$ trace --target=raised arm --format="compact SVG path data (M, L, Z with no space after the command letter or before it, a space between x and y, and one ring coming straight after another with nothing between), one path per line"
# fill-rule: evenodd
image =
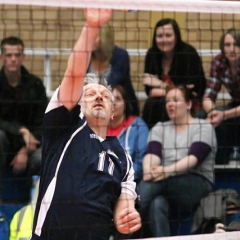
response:
M91 53L93 49L95 41L98 36L100 27L109 20L112 14L112 10L100 9L85 9L85 14L86 22L78 39L74 47L72 52L69 57L64 77L60 87L59 94L59 100L66 108L70 110L77 104L81 97L83 89L84 79L90 59Z

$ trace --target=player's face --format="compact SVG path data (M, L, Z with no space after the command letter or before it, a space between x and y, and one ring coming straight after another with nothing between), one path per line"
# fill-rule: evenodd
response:
M3 49L4 49L3 53L1 54L1 58L3 62L3 63L6 73L18 73L20 70L21 65L25 57L25 56L23 53L23 49L21 45L9 45L5 44Z
M124 110L125 106L123 98L120 92L116 89L113 90L114 102L114 117L117 118L122 117L124 114Z
M235 39L229 34L228 33L225 37L224 42L224 52L227 59L231 62L238 60L240 57L240 47L237 46L236 43Z
M104 86L97 84L89 84L85 86L84 85L84 90L81 102L82 111L85 116L87 120L94 119L92 118L109 121L113 114L113 108L109 91Z
M173 28L171 24L166 24L166 25L159 27L156 30L156 39L155 37L157 47L163 52L167 53L171 53L174 49L176 43L176 39L175 34Z
M166 107L168 115L171 120L175 120L184 118L188 113L189 111L189 107L192 107L186 101L184 97L182 92L178 89L173 89L169 91L166 96Z

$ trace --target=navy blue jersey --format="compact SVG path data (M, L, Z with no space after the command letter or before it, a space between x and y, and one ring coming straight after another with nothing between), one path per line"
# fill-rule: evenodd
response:
M43 164L38 201L35 214L32 240L39 239L49 240L50 239L66 240L83 239L108 239L111 233L113 224L113 213L115 204L121 193L127 193L135 197L135 192L134 173L131 158L126 153L120 145L117 137L107 137L105 140L96 135L88 126L84 117L80 109L80 104L69 112L57 99L57 91L56 91L46 111L43 126Z

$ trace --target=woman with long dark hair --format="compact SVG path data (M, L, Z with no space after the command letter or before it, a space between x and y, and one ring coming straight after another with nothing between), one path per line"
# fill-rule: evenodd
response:
M162 19L156 24L152 41L152 46L148 51L145 60L145 66L143 82L148 99L146 101L143 111L143 118L149 127L150 128L159 121L165 121L169 119L166 112L164 99L165 95L165 89L167 85L185 84L191 89L195 97L193 100L195 110L201 107L200 106L206 83L201 59L198 54L195 48L188 44L182 41L180 30L177 22L173 19Z

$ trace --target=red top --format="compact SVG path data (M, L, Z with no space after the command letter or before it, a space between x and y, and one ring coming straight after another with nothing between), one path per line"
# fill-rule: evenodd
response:
M166 83L170 85L174 85L174 84L170 78L168 74L163 74L162 76L162 80Z
M128 118L124 120L121 124L116 127L112 127L108 126L107 131L107 136L116 136L118 137L122 131L124 129L128 127L128 126L137 118L133 116L129 116Z

